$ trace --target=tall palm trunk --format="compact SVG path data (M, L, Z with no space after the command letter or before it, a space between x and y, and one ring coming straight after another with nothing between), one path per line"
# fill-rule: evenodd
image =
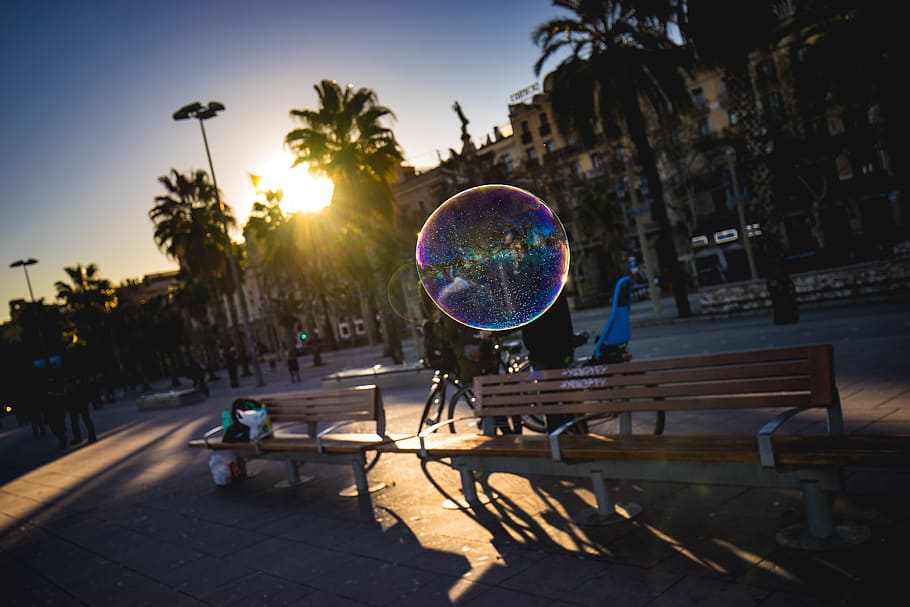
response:
M663 194L663 188L657 168L655 155L647 136L645 120L634 89L627 88L623 90L627 97L624 106L629 135L635 147L644 174L647 181L652 201L652 216L658 228L658 235L656 245L659 265L664 276L669 278L679 317L689 317L692 313L688 298L688 286L687 281L678 261L672 227L670 223Z

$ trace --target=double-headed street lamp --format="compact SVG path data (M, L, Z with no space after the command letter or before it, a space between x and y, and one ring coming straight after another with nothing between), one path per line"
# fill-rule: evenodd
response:
M178 121L196 117L199 121L211 174L217 203L220 211L222 223L233 280L239 293L246 345L246 351L253 361L256 378L258 386L263 386L264 383L251 328L248 308L230 238L228 228L224 206L220 197L204 125L204 120L214 117L217 113L226 109L222 103L211 101L206 106L196 101L179 109L173 114L173 118Z
M22 267L24 272L28 287L29 293L32 303L36 302L35 301L30 280L27 269L27 266L33 265L39 262L38 260L33 258L29 258L25 260L18 260L11 263L9 267L11 268L18 267Z

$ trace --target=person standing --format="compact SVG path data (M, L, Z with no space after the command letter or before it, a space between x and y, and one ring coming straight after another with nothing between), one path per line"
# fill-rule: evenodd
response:
M230 386L234 388L239 387L237 360L236 354L233 345L230 345L227 350L225 356L225 360L229 376Z
M48 425L58 441L59 450L67 449L66 417L68 406L68 397L61 373L58 369L48 368L43 374L43 382L40 396Z
M289 349L287 353L287 358L286 363L291 379L291 383L299 383L301 380L299 362L293 350Z
M528 353L529 361L532 369L537 370L566 368L573 363L576 340L566 293L564 288L553 304L538 318L522 327L522 338ZM573 415L552 415L546 415L547 431L551 432L574 417Z
M206 396L209 396L209 391L205 377L205 371L200 364L195 358L190 357L190 361L187 369L187 373L191 380L193 387L201 392Z
M82 442L82 434L80 424L80 419L85 427L89 444L97 440L94 425L90 415L89 407L93 397L93 387L90 381L84 377L73 377L66 387L68 410L73 438L70 442L71 445L76 445Z

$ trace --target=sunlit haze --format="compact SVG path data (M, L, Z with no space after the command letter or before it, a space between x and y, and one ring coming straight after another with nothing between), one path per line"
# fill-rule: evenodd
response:
M255 200L263 201L265 192L281 190L283 194L281 207L284 212L290 214L300 211L311 212L320 210L330 204L334 186L328 178L315 176L309 170L309 166L305 163L292 168L294 157L289 151L281 151L272 156L269 160L250 174L250 202L240 206L239 211L250 208ZM249 213L243 216L238 215L238 221L245 222Z
M540 81L532 69L540 54L530 35L541 22L566 13L546 0L465 1L442 3L413 0L317 2L219 0L135 2L100 0L85 2L5 0L0 11L0 70L5 76L0 112L4 119L0 156L2 238L0 242L0 322L9 319L8 300L29 297L22 267L8 268L14 260L34 258L40 261L27 269L36 298L55 301L54 281L67 280L63 267L96 263L102 276L116 283L177 267L156 248L148 212L164 189L157 179L171 171L209 170L198 121L173 121L173 111L192 102L221 101L226 109L204 123L219 188L241 222L249 216L254 196L249 175L260 171L272 179L272 161L284 150L285 135L300 124L290 118L291 109L318 109L315 85L325 78L372 89L397 118L389 125L402 147L408 164L425 170L461 147L461 122L451 106L458 100L469 122L468 131L479 147L496 127L507 126L510 95ZM311 185L301 185L298 195L288 183L285 187L286 209L309 208L319 200Z

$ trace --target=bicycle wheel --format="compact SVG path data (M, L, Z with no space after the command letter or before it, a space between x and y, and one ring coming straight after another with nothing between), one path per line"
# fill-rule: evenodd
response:
M441 420L445 411L447 390L449 381L447 374L441 373L437 371L432 379L432 384L420 417L419 422L418 433Z
M546 421L544 416L533 415L521 416L521 422L523 427L534 432L543 433L547 432Z
M662 411L642 413L633 414L631 419L632 427L631 434L653 434L658 435L663 433L665 425L666 412ZM607 435L617 435L621 434L621 427L620 416L617 414L610 414L587 422L589 428L592 433Z
M474 399L473 392L469 386L462 386L454 393L449 401L445 420L456 420L463 418L470 417L470 418L454 422L448 426L451 433L462 432L477 432L479 420L473 417L474 407Z

